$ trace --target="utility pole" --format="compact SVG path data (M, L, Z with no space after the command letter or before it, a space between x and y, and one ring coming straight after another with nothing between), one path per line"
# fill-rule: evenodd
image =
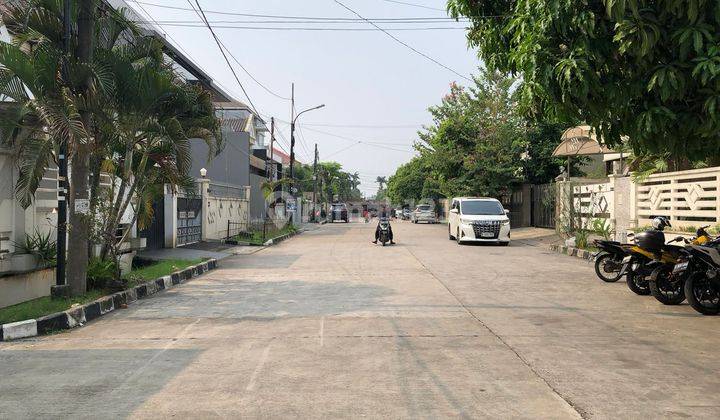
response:
M291 180L294 180L294 167L295 155L294 151L295 143L295 118L294 83L292 83L291 88L291 124L291 128L290 161L290 165L289 169L290 175ZM290 187L293 188L293 192L295 187ZM294 196L294 192L292 195Z
M271 130L270 141L269 162L267 174L268 178L268 181L273 181L273 169L275 165L274 162L274 142L275 134L274 136L275 126L274 117L271 117Z
M56 282L56 286L62 286L57 289L59 295L65 294L60 291L66 284L65 268L66 264L67 213L67 200L66 200L68 188L67 177L67 141L64 137L60 139L58 158L58 191L57 232L56 245L57 243ZM71 21L70 17L71 5L71 0L63 0L63 49L66 56L63 60L62 64L62 70L63 78L67 81L69 77L68 61L68 57L70 53L71 35Z
M312 197L313 203L313 215L312 220L316 222L316 205L317 183L317 172L318 156L318 152L317 143L315 143L314 153L313 174L313 193Z

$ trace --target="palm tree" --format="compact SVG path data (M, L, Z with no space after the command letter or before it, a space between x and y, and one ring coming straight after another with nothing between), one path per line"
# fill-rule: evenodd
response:
M72 167L68 267L68 277L73 295L85 293L85 274L87 263L87 239L95 210L86 215L73 212L72 197L88 197L88 165L93 164L93 205L104 209L97 240L107 243L101 252L106 256L118 242L114 232L126 208L132 204L140 224L147 223L151 213L151 200L165 182L177 186L189 186L190 179L187 174L191 162L189 138L200 137L215 147L219 134L219 124L214 115L210 95L198 88L182 84L174 72L163 61L162 51L157 41L140 35L136 28L122 14L110 10L93 20L94 9L87 9L92 0L77 0L72 6L74 21L81 17L84 24L94 23L94 31L81 30L72 40L79 52L87 47L82 41L89 33L94 37L92 59L82 61L63 54L60 2L37 0L24 0L0 5L0 15L13 39L13 43L0 42L0 97L8 98L0 116L0 131L3 141L12 143L18 152L20 175L15 191L21 204L28 207L45 170L57 157L59 144L65 142ZM101 168L118 179L120 184L112 183L112 192L102 194L97 189Z
M384 189L384 185L388 184L387 183L387 178L384 176L377 176L376 179L376 183L380 184L379 185L379 191L381 191Z

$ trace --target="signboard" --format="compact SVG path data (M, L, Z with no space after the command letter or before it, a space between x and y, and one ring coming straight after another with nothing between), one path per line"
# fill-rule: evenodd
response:
M89 213L90 209L90 200L88 199L75 199L74 202L74 209L75 213L84 215Z

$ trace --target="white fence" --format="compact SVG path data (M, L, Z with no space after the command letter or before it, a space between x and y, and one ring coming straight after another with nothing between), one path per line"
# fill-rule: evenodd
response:
M566 183L566 187L558 189L558 203L568 202L565 194L572 189L572 203L577 217L582 219L583 225L588 226L593 219L605 219L620 238L626 230L650 225L653 217L664 216L669 218L673 227L680 230L695 228L706 225L720 228L720 166L701 169L655 174L641 180L634 180L630 177L611 177L605 182L586 183L578 184L576 182ZM556 216L560 219L567 219L566 210L562 204L558 206Z

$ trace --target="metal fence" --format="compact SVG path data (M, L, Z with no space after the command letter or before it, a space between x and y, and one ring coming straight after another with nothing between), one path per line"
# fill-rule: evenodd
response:
M290 224L290 218L282 217L284 218L267 218L263 220L258 220L247 222L240 222L228 221L227 234L225 239L226 243L232 243L247 242L255 244L264 244L267 240L275 238L284 232Z

